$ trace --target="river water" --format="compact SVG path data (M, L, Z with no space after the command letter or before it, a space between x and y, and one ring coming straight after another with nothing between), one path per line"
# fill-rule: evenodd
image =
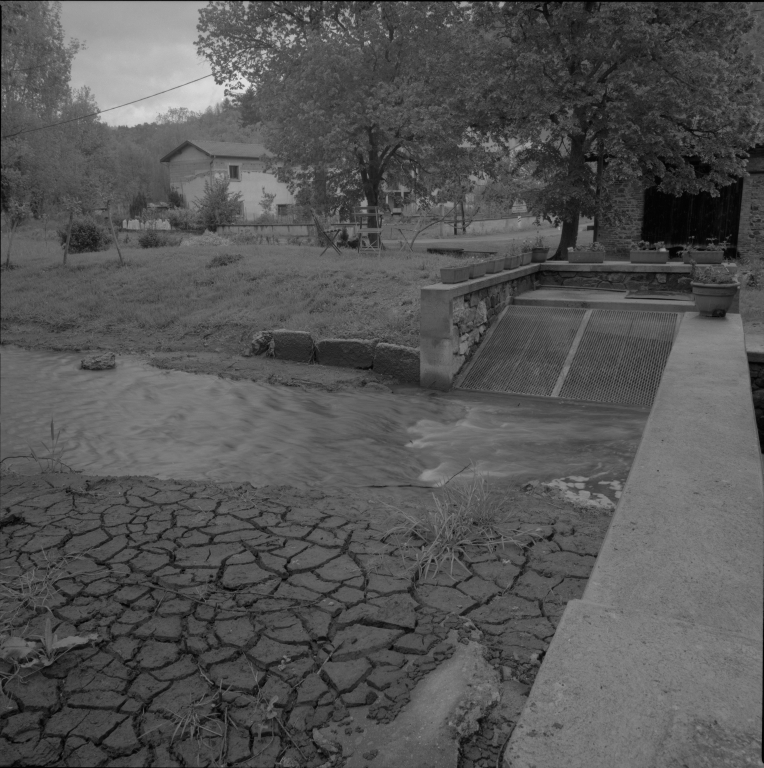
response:
M44 452L42 442L50 443L50 420L61 431L62 460L75 469L94 475L147 475L162 478L249 482L256 486L268 484L362 486L416 484L437 485L469 465L500 483L575 477L612 498L626 478L648 414L644 410L525 397L500 396L461 392L444 394L417 390L395 393L358 390L335 393L223 379L215 376L159 370L135 357L119 356L114 371L81 371L79 354L30 351L4 346L0 350L1 457L29 453L29 447Z

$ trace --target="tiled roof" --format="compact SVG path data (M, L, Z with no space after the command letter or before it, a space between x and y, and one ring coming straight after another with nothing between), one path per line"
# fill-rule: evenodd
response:
M201 140L187 140L160 159L160 162L169 162L174 156L182 151L186 146L193 146L210 156L239 158L244 159L255 159L272 156L262 144L255 144Z

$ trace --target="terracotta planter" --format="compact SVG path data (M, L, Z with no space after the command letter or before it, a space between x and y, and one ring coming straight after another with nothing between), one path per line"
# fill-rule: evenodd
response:
M504 268L511 270L518 268L520 265L520 258L519 254L514 256L506 256L504 260Z
M532 252L532 262L537 263L545 262L547 260L549 252L549 248L533 248L531 254Z
M598 250L572 250L568 249L568 263L603 263L605 258L605 252Z
M472 279L484 276L486 272L486 262L482 261L483 262L475 262L470 265L470 279Z
M471 268L469 264L464 266L440 268L441 282L448 284L458 283L466 281L470 278L470 274Z
M669 257L669 251L645 250L632 250L630 253L630 262L633 263L660 264L668 263Z
M701 315L711 317L725 317L727 311L733 302L739 289L739 283L712 284L693 282L691 284L696 308Z
M701 251L695 250L684 251L682 258L685 264L690 264L692 260L697 264L721 264L723 260L724 252L723 250L705 250Z
M521 266L526 266L530 264L532 260L532 252L529 251L520 255L521 262Z

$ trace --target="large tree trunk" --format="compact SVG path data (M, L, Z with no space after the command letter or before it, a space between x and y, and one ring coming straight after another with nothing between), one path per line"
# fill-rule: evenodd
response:
M577 199L566 204L562 227L560 242L552 260L567 260L567 249L576 246L580 216L580 203ZM586 135L582 134L577 134L571 137L571 145L568 163L568 179L580 178L584 170L586 161L585 150Z

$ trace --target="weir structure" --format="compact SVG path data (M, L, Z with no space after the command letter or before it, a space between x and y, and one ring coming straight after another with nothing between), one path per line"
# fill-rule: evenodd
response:
M688 299L689 268L679 264L650 265L650 274L622 261L597 265L537 264L456 285L434 285L422 289L421 385L438 389L459 388L629 404L651 411L624 490L582 599L569 601L503 758L504 768L651 768L761 766L764 539L764 495L761 451L755 421L742 321L735 309L724 318L702 318Z

